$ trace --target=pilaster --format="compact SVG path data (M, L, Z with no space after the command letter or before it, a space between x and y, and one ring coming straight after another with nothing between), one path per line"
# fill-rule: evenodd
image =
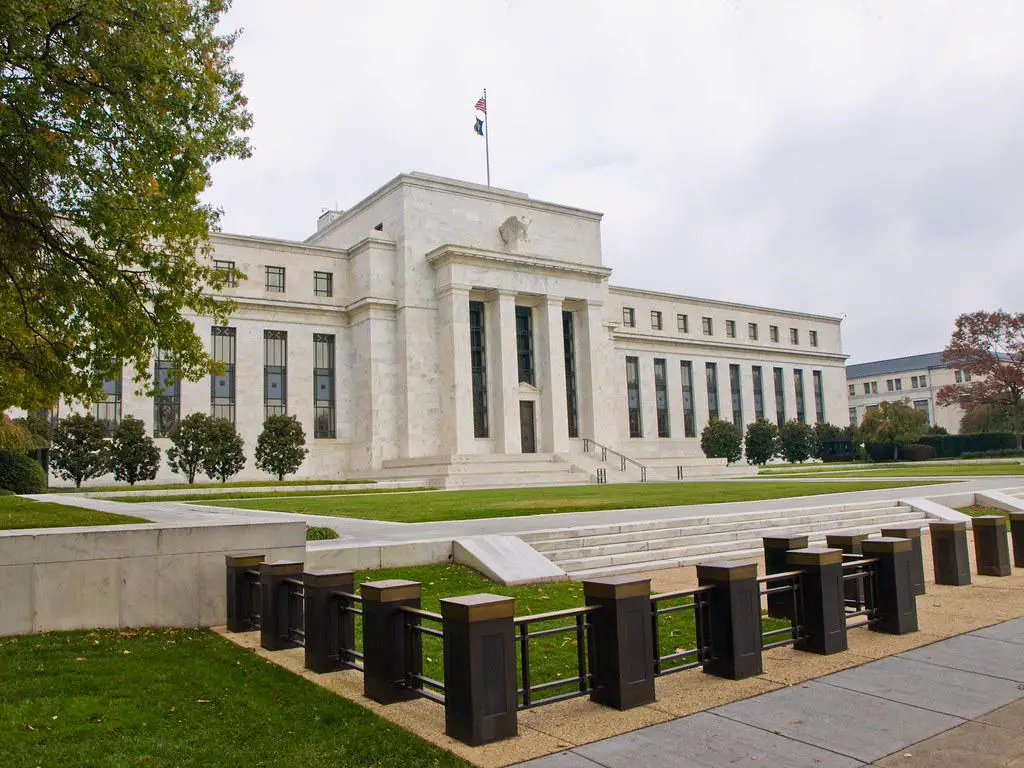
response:
M516 345L515 292L498 290L494 301L496 308L495 317L496 321L489 335L497 350L494 386L488 388L494 396L494 406L492 413L494 420L494 438L497 452L508 454L521 454L521 439L519 423L517 350Z
M559 296L547 296L540 308L540 320L535 329L535 343L538 351L537 360L541 392L540 435L541 450L558 454L568 453L568 437L566 387L562 317L563 298Z
M443 452L453 454L468 452L473 438L472 384L470 350L469 313L469 286L448 285L439 295L439 341L441 382L442 434L441 439Z

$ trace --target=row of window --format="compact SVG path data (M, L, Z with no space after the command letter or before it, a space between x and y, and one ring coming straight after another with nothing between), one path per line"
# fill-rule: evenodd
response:
M313 334L314 354L313 381L314 438L334 438L336 434L335 384L335 335ZM234 423L236 411L236 329L232 327L213 327L211 331L211 357L220 364L222 372L211 376L210 412L212 416L225 418ZM288 336L287 331L265 330L264 335L264 417L287 414ZM180 383L173 373L175 361L158 350L154 361L154 377L158 394L154 395L153 437L166 437L180 419ZM103 381L104 398L93 405L93 412L97 419L106 422L111 429L120 421L122 410L122 378L120 372L117 378Z
M917 410L924 411L926 418L926 424L930 424L929 400L925 399L913 400L913 407ZM854 426L859 426L858 407L850 406L849 413L850 424ZM876 410L880 407L876 404L865 406L864 411L865 416L869 412Z
M903 390L903 379L899 377L885 380L886 387L886 391L891 392L898 392ZM926 374L918 376L912 376L910 380L911 389L927 388L928 382ZM878 381L862 382L863 395L878 394ZM849 383L848 388L851 397L856 395L856 385Z
M741 428L745 426L744 409L742 398L741 365L729 364L730 411L724 414L719 397L718 364L708 361L705 365L705 379L709 420L731 418L732 422ZM631 438L640 438L644 436L639 358L628 355L625 359L629 434ZM658 438L671 438L667 381L667 360L656 357L653 361L657 433ZM692 361L682 360L680 366L684 437L696 437L698 432L694 402L694 371ZM772 371L777 424L781 427L787 419L785 396L785 370L776 366ZM765 418L764 397L764 374L762 366L752 366L754 419ZM803 369L792 369L796 404L796 420L806 423L804 376ZM816 370L811 372L816 421L825 423L823 383L822 372Z
M285 267L273 266L265 266L265 291L285 293L286 285L286 272ZM329 272L314 271L313 290L315 296L322 297L333 297L333 273ZM218 271L228 273L226 287L236 287L238 283L233 273L235 266L235 261L213 260L213 268Z
M469 301L471 375L474 428L474 437L479 438L489 438L485 313L484 302ZM567 406L567 429L570 437L578 437L578 406L575 358L574 313L570 311L562 311L563 344ZM518 381L536 386L532 308L525 306L515 306Z
M636 327L636 320L635 309L630 307L623 307L623 326L631 328ZM714 318L703 316L701 320L702 333L706 336L714 336ZM651 330L663 330L663 316L661 311L651 310ZM689 334L689 318L687 314L677 314L677 329L679 333ZM737 338L737 323L733 320L725 320L725 333L727 338L733 339ZM748 340L755 341L759 340L759 327L757 323L749 322L747 330ZM780 335L779 325L769 325L769 338L772 343L779 343ZM796 328L790 328L790 344L800 345L800 330ZM818 332L814 330L809 330L809 346L818 347Z

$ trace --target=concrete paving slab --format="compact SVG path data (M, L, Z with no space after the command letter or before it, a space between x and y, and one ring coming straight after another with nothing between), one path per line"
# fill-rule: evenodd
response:
M976 722L970 722L922 742L909 746L873 764L885 768L950 768L954 766L969 766L973 768L1008 768L1017 762L1007 763L1008 755L1021 754L1024 761L1024 729L1016 732Z
M899 657L921 661L950 669L960 670L1018 682L1024 682L1024 654L1017 645L974 635L964 635L949 639L933 645L906 652Z
M563 752L534 760L524 763L519 764L519 768L604 768L601 765L573 752Z
M972 719L1012 702L1024 695L1015 682L957 670L945 669L937 670L934 665L901 657L893 657L821 678L818 682L966 719Z
M1024 645L1024 618L1020 618L980 630L973 632L972 634L979 637L1003 641L1020 645Z
M759 728L865 762L870 762L889 755L907 744L917 742L963 723L962 719L811 681L801 685L767 694L758 698L731 704L712 711L731 720Z
M786 738L765 730L735 722L709 713L700 713L690 717L637 731L612 739L591 744L572 751L608 768L676 768L680 766L699 766L706 768L739 765L750 767L777 768L782 765L791 768L854 768L862 763L833 752Z
M1020 699L1014 703L1000 708L977 719L979 722L1019 732L1024 735L1024 690L1022 690Z

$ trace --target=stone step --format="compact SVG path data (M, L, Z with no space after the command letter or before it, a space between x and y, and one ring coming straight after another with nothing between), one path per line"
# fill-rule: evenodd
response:
M539 551L552 552L560 550L614 543L719 533L733 531L749 531L755 529L775 530L808 524L831 527L834 523L838 530L848 521L852 521L866 514L887 519L898 520L903 516L918 517L917 513L909 507L895 507L852 513L839 512L780 517L756 520L740 520L690 525L677 525L640 531L619 532L547 539L538 539L525 535L520 537Z
M438 476L431 479L435 487L448 489L538 487L584 485L590 484L589 479L585 473L565 471L559 473L545 474L543 482L537 482L536 475L498 474L473 474Z

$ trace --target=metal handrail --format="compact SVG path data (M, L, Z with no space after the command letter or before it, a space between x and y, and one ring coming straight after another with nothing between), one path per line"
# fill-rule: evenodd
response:
M707 594L716 588L712 586L702 586L694 588L651 595L651 641L653 645L654 675L659 676L694 668L703 664L710 651L710 643L708 635L710 624L707 614L708 604ZM661 655L661 644L659 620L664 615L689 610L694 614L695 648L678 650L665 655ZM692 598L689 603L680 604L663 607L657 606L660 601L678 600L684 598ZM689 657L689 661L666 667L666 665Z
M590 645L591 624L586 618L592 613L599 610L599 606L584 606L518 617L513 618L519 647L518 660L519 672L522 686L516 690L521 700L516 708L521 710L585 695L592 688L592 674L588 668L588 649ZM531 673L529 639L564 633L574 633L576 637L577 665L577 676L532 684ZM556 621L560 619L573 619L573 623L530 632L530 624L548 621ZM535 693L558 688L575 684L576 690L537 699L533 698Z
M639 462L621 453L590 438L583 437L583 449L584 453L589 453L592 445L601 450L601 461L607 463L609 453L619 458L620 471L625 472L627 463L632 464L641 470L641 481L646 483L647 477L647 467Z
M532 614L513 618L513 624L526 624L535 622L551 620L590 613L599 610L599 606L593 605L559 610L537 614Z

